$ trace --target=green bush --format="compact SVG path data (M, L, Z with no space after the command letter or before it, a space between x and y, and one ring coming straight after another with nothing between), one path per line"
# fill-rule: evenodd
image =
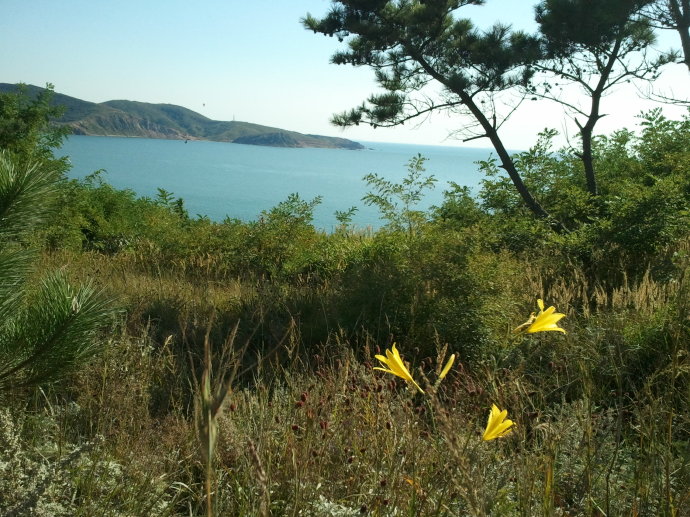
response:
M582 165L574 149L568 148L555 152L551 150L555 131L546 130L531 150L514 155L514 160L528 188L551 215L563 223L567 231L556 234L546 221L537 221L523 205L510 180L499 168L494 158L478 163L486 177L478 196L479 204L475 208L468 199L458 198L458 188L447 193L444 202L435 213L435 218L447 226L455 219L457 225L476 219L485 233L485 241L497 249L505 249L540 260L539 256L560 257L560 262L580 264L587 270L591 281L609 284L611 288L619 287L626 277L640 278L650 266L664 275L669 263L657 264L657 259L670 245L688 235L690 226L690 121L687 116L676 121L666 119L658 109L641 115L642 132L638 135L626 130L617 131L609 137L596 137L594 144L594 153L599 182L599 195L595 197L588 193L583 182Z
M46 275L40 285L34 288L27 280L32 263L32 252L22 246L19 240L53 213L55 188L58 177L57 171L43 169L41 165L16 165L8 153L0 152L0 273L0 377L0 392L52 382L83 362L98 351L98 342L94 339L96 331L108 322L113 311L111 301L89 285L74 288L63 275L54 273Z

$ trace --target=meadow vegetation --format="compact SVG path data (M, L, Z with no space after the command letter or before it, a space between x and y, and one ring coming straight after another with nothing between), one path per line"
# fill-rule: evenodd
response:
M683 516L690 503L690 119L670 120L655 111L641 115L639 127L594 139L593 153L599 176L599 194L594 202L586 187L576 149L553 149L554 132L546 131L533 148L512 157L530 190L566 230L560 232L525 208L510 182L492 159L478 164L486 178L477 196L461 185L449 185L441 205L422 212L416 204L433 185L433 163L411 156L406 180L398 185L370 175L367 202L379 207L386 224L377 230L352 227L345 212L336 231L326 234L311 225L315 201L293 195L252 222L190 217L182 200L163 190L152 200L109 186L98 172L82 181L65 179L64 163L45 153L60 142L0 131L4 151L0 158L0 313L0 513L4 515L87 516L287 515L298 516L536 516ZM537 309L538 298L565 315L558 323L563 332L512 332ZM502 437L485 429L493 404L515 424ZM376 370L395 343L406 370L387 364L394 374ZM45 133L49 114L36 105L40 99L21 108L44 114L30 122ZM456 358L448 372L442 371L452 353Z

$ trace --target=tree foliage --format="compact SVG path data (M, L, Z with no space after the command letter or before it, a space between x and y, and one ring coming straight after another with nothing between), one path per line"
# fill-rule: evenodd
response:
M553 143L556 131L542 132L537 143L528 151L516 153L513 157L529 188L538 195L548 211L574 229L566 235L554 235L547 226L534 219L521 202L507 177L496 165L495 160L487 160L479 164L485 175L477 198L482 215L481 223L486 243L499 249L506 248L516 253L560 255L563 263L575 262L588 264L592 269L593 281L618 285L626 274L631 278L638 277L649 268L660 272L669 264L662 257L665 250L686 236L690 225L690 183L687 172L690 167L690 121L687 115L679 120L667 119L659 109L641 114L639 132L622 129L608 136L596 137L593 142L593 154L598 163L601 210L591 204L588 190L581 172L579 152L572 148L555 149ZM444 216L444 224L452 227L458 201L451 191L436 213ZM465 211L456 211L462 219L476 212L465 200Z
M347 49L334 53L332 63L371 67L383 93L370 96L367 101L350 111L333 117L333 123L344 126L367 123L375 127L399 125L437 111L447 111L464 115L470 122L463 125L468 132L467 139L488 138L526 206L538 217L548 219L549 215L525 186L499 134L499 128L513 109L502 112L497 108L506 93L529 83L533 72L530 66L540 55L539 38L519 31L512 31L507 25L497 24L487 31L478 30L469 19L455 16L466 5L483 5L482 0L412 0L365 2L357 0L334 0L331 11L320 20L308 14L303 21L305 27L315 32L347 40Z
M497 154L496 165L505 171L522 204L536 217L546 221L551 228L563 233L592 222L599 212L595 211L581 220L582 211L558 217L547 208L539 193L530 188L513 156L508 152L499 132L501 125L519 105L524 96L539 96L557 101L573 114L578 127L581 147L575 154L582 164L586 193L579 202L589 200L599 211L607 209L597 199L599 190L593 146L596 124L605 114L602 110L602 99L619 85L632 81L655 79L663 65L675 59L675 53L655 53L651 49L655 39L653 27L645 13L653 0L544 0L536 6L535 15L540 28L537 34L528 34L499 23L485 31L477 29L469 18L462 18L463 6L484 5L484 1L442 0L409 0L366 2L355 0L333 0L330 12L320 19L308 14L303 20L305 27L317 33L336 37L346 45L332 56L332 63L371 67L383 92L372 95L358 107L332 118L335 124L345 126L366 123L374 127L399 125L415 119L421 120L434 112L443 111L464 116L459 124L466 139L488 138ZM572 100L573 87L579 88L587 96L583 106Z
M52 123L63 114L64 108L53 105L52 101L54 93L52 85L48 84L45 89L40 90L34 97L30 95L26 86L20 84L15 92L0 93L0 148L11 155L17 165L25 166L30 163L40 165L43 170L51 170L61 173L66 172L68 165L67 158L56 158L52 152L61 145L64 138L70 132L67 127L56 125Z
M99 350L95 334L104 323L108 322L113 311L111 300L91 285L73 286L62 273L48 273L36 287L29 280L34 255L26 244L37 230L55 215L62 177L67 161L53 157L53 150L60 145L65 132L51 125L51 119L61 112L50 104L52 92L49 88L33 99L28 98L26 91L21 87L17 93L0 94L0 392L55 381Z
M0 392L55 381L98 350L95 333L108 319L113 310L111 301L91 285L75 287L61 273L52 273L46 276L36 290L29 287L27 277L33 260L30 251L13 243L18 237L35 229L50 213L50 202L55 193L56 173L43 170L40 165L16 165L6 151L0 154L0 184L2 188L0 199L0 265L0 386Z
M433 188L436 180L432 175L424 177L426 159L420 154L408 160L408 173L401 183L395 183L373 173L366 175L364 179L369 187L373 187L374 191L366 194L363 200L367 205L377 205L382 217L387 221L387 226L394 231L406 231L411 237L425 221L426 217L425 213L417 208L426 191Z
M650 56L648 50L655 41L655 36L647 18L641 13L650 0L617 0L594 2L590 0L545 0L536 6L536 19L539 25L544 55L534 67L545 75L542 85L529 84L529 91L560 103L572 114L579 131L581 150L578 155L582 162L588 190L592 197L598 195L597 178L592 147L595 125L603 117L602 104L605 94L624 83L633 80L655 80L661 67L676 58L673 53ZM573 99L573 86L582 92L586 100L581 104Z
M687 66L690 71L690 0L657 0L649 2L643 14L657 27L672 30L677 32L680 40L682 52L682 58L681 62Z

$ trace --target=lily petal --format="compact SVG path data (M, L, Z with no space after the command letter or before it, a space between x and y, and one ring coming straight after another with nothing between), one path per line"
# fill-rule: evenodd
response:
M422 393L425 393L414 380L404 363L394 343L391 350L386 349L385 356L378 354L374 356L377 359L388 368L375 367L372 369L383 371L399 377L412 384Z
M500 410L494 403L492 406L487 423L487 425L482 437L484 441L487 441L507 435L512 429L514 422L506 418L507 416L507 410Z
M545 331L557 331L565 334L567 332L555 324L566 315L565 314L554 312L557 310L553 305L544 310L544 304L543 300L539 299L536 301L541 311L535 316L533 312L527 322L514 329L513 333L533 333Z
M455 358L455 354L452 354L441 372L439 376L439 380L440 380L444 379L447 374L450 370L454 362Z

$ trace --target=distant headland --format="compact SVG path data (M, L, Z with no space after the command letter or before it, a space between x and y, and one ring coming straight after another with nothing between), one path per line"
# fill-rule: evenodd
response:
M216 121L183 107L170 104L156 104L124 100L114 100L101 103L93 103L55 92L53 99L53 104L66 106L65 114L56 122L70 127L74 135L138 137L164 139L193 140L205 140L278 147L364 149L359 143L343 138L306 134L246 122L232 121ZM4 93L16 91L18 85L5 83L0 83L0 92ZM42 88L31 85L25 85L29 94L37 94Z

